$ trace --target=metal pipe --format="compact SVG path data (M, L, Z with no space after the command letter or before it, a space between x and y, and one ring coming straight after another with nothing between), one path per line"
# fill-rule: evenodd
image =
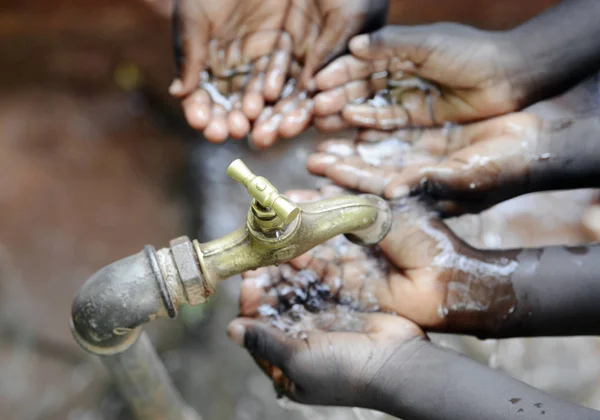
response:
M200 420L198 414L183 401L173 384L171 379L146 333L142 332L134 343L125 351L109 356L100 356L104 365L111 373L122 395L137 418L153 420L166 419Z
M365 245L376 244L387 234L391 226L391 211L386 201L373 195L343 196L300 205L285 203L272 186L262 185L266 180L257 177L253 196L278 203L278 213L254 201L249 211L246 226L219 239L204 244L182 237L171 241L170 247L155 251L153 247L147 245L143 251L102 268L83 285L75 297L72 308L71 328L76 341L88 352L100 356L136 417L145 420L195 420L201 418L183 402L146 335L142 331L143 324L164 317L174 318L182 304L196 305L205 302L214 291L219 282L248 270L285 262L340 234L345 234L350 240Z

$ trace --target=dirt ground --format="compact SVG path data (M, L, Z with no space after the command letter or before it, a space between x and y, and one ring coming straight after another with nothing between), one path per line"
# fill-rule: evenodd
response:
M71 300L78 287L98 268L141 249L145 243L163 246L171 239L184 233L208 241L242 225L249 200L239 187L225 176L225 167L240 155L252 169L274 179L279 189L317 186L318 180L306 174L303 163L319 136L312 131L265 154L250 151L242 141L220 146L209 145L184 125L178 106L165 92L173 73L168 21L139 1L89 0L82 4L73 0L4 0L0 6L0 180L0 412L5 420L109 420L129 418L100 365L76 346L68 327ZM343 410L303 413L284 409L277 403L269 384L245 353L227 340L223 328L236 313L239 278L224 283L211 305L187 313L179 320L152 326L151 331L183 395L206 419L265 420L285 418L364 419L372 414ZM479 341L450 337L435 337L447 345L463 350L528 382L578 402L600 409L600 346L597 339ZM595 238L592 224L581 224L596 196L592 191L523 198L501 206L482 216L454 221L452 225L474 244L490 247L586 242ZM447 10L431 1L410 1L392 11L411 23L453 16L491 27L506 27L518 11L525 17L534 13L515 0L503 2L504 12L479 15L474 5ZM566 99L555 106L577 107ZM552 3L540 0L538 6Z

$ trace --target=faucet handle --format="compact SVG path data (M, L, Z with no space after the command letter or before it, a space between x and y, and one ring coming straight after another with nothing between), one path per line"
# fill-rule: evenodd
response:
M257 176L245 165L241 159L237 159L231 163L227 169L227 175L246 187L250 195L263 207L271 208L275 213L286 225L292 222L298 215L300 211L299 207L285 199L271 183L266 178Z

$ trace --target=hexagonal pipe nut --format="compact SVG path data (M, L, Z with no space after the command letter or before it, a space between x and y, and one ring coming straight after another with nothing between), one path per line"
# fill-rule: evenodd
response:
M184 236L171 240L170 247L174 262L179 274L180 280L183 286L185 294L190 305L194 305L206 302L207 296L204 284L204 280L199 268L193 244L187 236Z

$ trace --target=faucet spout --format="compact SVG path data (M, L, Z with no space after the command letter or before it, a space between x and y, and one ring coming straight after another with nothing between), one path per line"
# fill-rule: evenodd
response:
M204 278L212 285L245 271L286 262L304 253L318 245L340 234L344 234L351 241L364 245L373 245L383 239L391 227L391 211L385 200L373 195L342 196L299 205L300 213L296 219L280 231L276 231L274 235L268 235L253 227L253 213L249 212L247 226L217 240L202 244L194 242Z

